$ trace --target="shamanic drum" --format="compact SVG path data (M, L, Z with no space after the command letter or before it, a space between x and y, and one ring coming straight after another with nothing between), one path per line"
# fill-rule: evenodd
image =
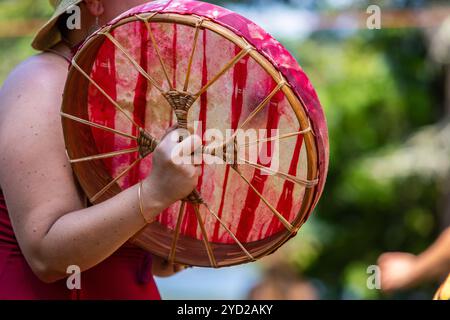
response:
M116 195L147 177L152 167L152 153L168 128L178 123L179 127L193 130L203 137L205 146L203 151L211 157L219 157L224 163L202 163L203 172L196 191L187 199L174 204L160 215L156 221L130 241L171 262L195 266L222 267L250 262L272 253L294 236L312 212L322 193L328 169L328 136L325 118L314 88L294 58L275 40L254 23L233 12L211 4L188 0L169 1L156 1L134 8L114 20L87 39L74 57L66 85L61 113L67 152L78 180L92 204L98 204ZM227 137L219 143L206 139L211 128ZM234 151L229 155L230 144Z

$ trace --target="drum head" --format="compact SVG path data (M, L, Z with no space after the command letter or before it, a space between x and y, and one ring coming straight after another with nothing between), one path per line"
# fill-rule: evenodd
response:
M172 262L196 266L221 267L253 261L273 252L296 233L312 212L323 190L328 164L328 140L325 120L316 94L305 74L287 51L259 27L239 15L214 5L193 1L155 1L131 10L110 23L88 39L76 54L67 80L62 111L63 126L68 154L79 182L93 204L100 203L145 179L152 170L152 153L157 142L176 122L202 136L207 155L197 189L199 197L193 200L176 203L162 213L157 220L133 239L136 244ZM224 146L231 147L219 156Z

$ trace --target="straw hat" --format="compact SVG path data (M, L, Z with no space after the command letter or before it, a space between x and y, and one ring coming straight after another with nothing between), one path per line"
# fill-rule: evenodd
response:
M37 33L32 43L32 47L37 50L43 51L44 50L50 48L56 44L61 41L61 35L57 25L58 20L62 15L66 13L69 8L74 5L78 4L84 0L50 0L50 3L55 9L53 16L50 19Z

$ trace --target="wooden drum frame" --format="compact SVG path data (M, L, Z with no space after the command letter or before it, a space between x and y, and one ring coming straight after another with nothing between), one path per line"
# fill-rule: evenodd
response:
M322 192L326 171L320 168L326 168L328 161L328 149L326 131L322 130L319 134L323 139L319 147L315 123L301 95L294 90L290 82L268 57L255 48L247 39L207 16L192 14L168 12L167 5L165 9L146 12L130 11L98 31L86 41L74 57L66 85L61 113L67 152L79 182L91 203L98 204L120 193L122 189L117 183L119 177L112 177L100 159L121 154L121 152L99 155L92 132L92 128L120 135L137 141L137 148L131 152L139 152L138 161L152 152L157 144L158 140L146 133L145 128L139 128L139 136L131 135L90 121L87 105L89 86L95 86L122 114L128 113L102 89L101 84L95 82L90 75L98 52L105 41L111 40L117 49L128 58L130 63L155 87L159 86L163 95L168 93L128 54L126 49L111 35L115 29L130 23L142 22L146 24L155 49L160 57L156 42L148 25L156 23L163 24L168 23L186 26L196 29L186 80L188 84L199 34L204 29L221 36L243 50L223 68L217 76L219 77L232 68L243 57L247 55L259 64L272 78L277 85L276 90L272 94L282 91L297 117L302 136L307 151L307 181L296 181L294 177L284 176L305 186L305 190L300 211L290 223L260 194L258 195L285 227L282 231L257 241L242 243L237 238L206 203L192 204L198 213L198 206L205 206L209 213L215 217L233 238L235 243L216 243L208 241L201 215L197 215L203 236L201 240L180 234L182 211L185 210L186 202L181 205L177 227L173 230L157 222L151 224L134 237L131 242L173 263L214 268L236 265L254 261L274 252L295 235L311 214ZM209 88L207 87L194 94L184 90L171 89L176 98L185 97L196 100ZM192 105L169 102L176 113L178 108L187 108L186 113ZM263 109L272 97L268 96L255 110ZM150 10L150 4L142 7L140 11ZM323 154L318 151L318 147L327 149ZM164 63L160 60L162 66L167 76ZM251 188L250 181L245 181Z

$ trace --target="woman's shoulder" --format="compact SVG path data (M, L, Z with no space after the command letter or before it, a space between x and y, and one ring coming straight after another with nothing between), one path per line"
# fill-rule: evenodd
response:
M29 58L18 65L14 69L9 75L0 89L0 114L9 108L17 108L20 103L31 103L51 101L55 100L55 97L61 97L68 71L67 63L59 57L50 53L43 53Z
M42 125L46 125L58 117L67 73L67 64L58 56L48 53L44 53L32 57L19 64L10 74L4 83L0 90L0 146L2 145L3 137L8 137L10 132L16 132L26 126L30 126L31 122L41 123Z
M65 79L67 76L67 62L64 61L59 57L51 53L42 53L31 57L24 61L14 68L7 78L1 90L3 95L9 91L18 87L42 85L46 87L50 87L54 84L61 84L61 79Z

